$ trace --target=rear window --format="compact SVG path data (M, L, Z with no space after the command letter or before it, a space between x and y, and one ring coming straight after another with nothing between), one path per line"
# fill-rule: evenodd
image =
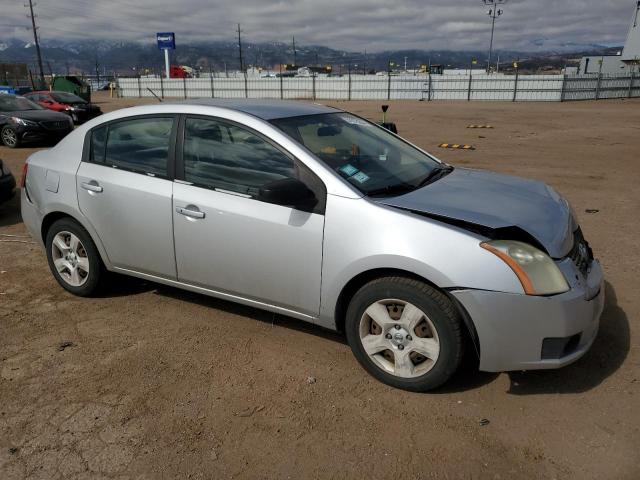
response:
M173 117L154 117L122 121L94 129L91 134L90 149L90 161L95 163L153 176L168 177L168 155L173 123Z
M93 130L91 134L90 162L94 163L99 163L103 164L105 161L105 151L107 131L107 127L105 126Z

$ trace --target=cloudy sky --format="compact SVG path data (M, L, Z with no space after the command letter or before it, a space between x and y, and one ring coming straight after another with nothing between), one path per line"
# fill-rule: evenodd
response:
M315 44L356 51L379 51L405 48L466 50L484 48L488 41L490 22L482 0L442 0L438 2L409 0L183 0L38 0L36 8L41 39L84 38L154 41L156 31L175 31L178 42L192 40L233 40L236 23L241 22L245 41L289 41L294 34L298 44ZM504 14L497 22L496 48L528 50L551 48L568 43L618 45L623 44L637 0L510 0L503 6ZM30 32L24 27L30 25L24 0L2 0L0 11L0 42L13 37L28 40Z

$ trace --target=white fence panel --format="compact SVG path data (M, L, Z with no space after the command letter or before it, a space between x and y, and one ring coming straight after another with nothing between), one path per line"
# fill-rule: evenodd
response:
M473 75L471 79L468 75L422 75L399 76L357 75L334 77L272 77L264 78L236 76L226 77L175 79L162 79L155 77L118 79L118 94L123 97L150 97L154 95L164 98L237 98L347 100L450 100L515 101L560 101L636 97L640 96L640 76L616 75L590 75L574 76L552 75Z

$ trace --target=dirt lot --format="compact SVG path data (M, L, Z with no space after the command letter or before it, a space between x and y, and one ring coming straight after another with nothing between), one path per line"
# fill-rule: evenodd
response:
M63 292L50 275L43 252L26 238L5 235L26 235L15 199L0 208L0 479L23 478L565 478L640 479L640 299L638 289L640 234L640 101L603 101L584 103L544 104L391 102L390 115L403 135L451 163L545 180L570 199L607 276L607 301L598 338L589 354L573 365L557 371L483 375L469 365L444 389L432 394L413 394L389 388L371 379L358 365L340 336L279 316L158 285L124 280L102 298L80 299ZM0 146L0 155L17 175L32 149L9 150ZM379 103L343 102L337 105L378 120ZM437 145L442 142L474 144L476 151L440 150ZM105 111L138 102L131 100L102 100ZM495 129L466 129L469 123L491 123Z

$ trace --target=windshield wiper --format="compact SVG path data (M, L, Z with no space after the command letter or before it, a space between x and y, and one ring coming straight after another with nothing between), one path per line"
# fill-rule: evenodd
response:
M399 184L394 184L379 188L368 191L366 193L367 196L392 195L394 194L405 193L409 191L413 191L415 188L412 184L401 183Z
M454 170L454 167L447 165L440 167L433 170L425 177L421 180L415 188L417 189L425 186L437 180L450 173Z

